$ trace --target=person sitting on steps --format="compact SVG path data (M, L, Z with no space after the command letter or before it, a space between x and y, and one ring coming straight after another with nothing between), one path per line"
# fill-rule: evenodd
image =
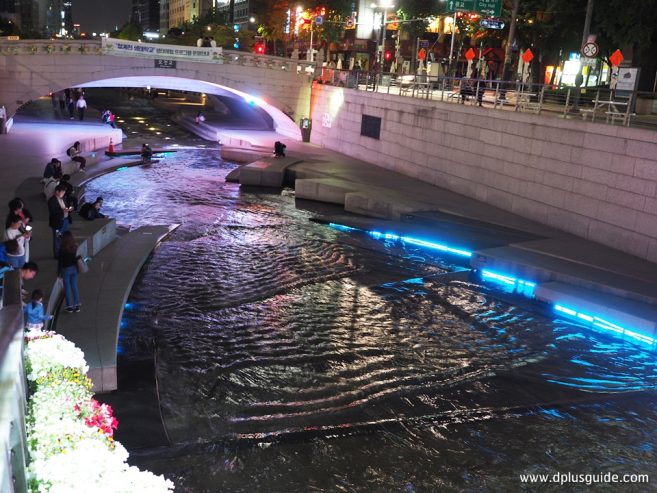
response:
M150 161L152 157L153 153L153 152L149 144L145 143L142 146L141 153L142 161Z
M274 145L274 153L275 157L285 157L285 153L286 145L279 141L276 141Z
M86 159L81 155L80 146L80 142L76 141L67 151L67 155L71 157L71 159L79 164L79 171L84 172L86 165Z

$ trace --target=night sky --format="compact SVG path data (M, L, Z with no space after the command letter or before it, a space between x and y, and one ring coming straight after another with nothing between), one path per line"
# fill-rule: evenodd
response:
M115 26L121 27L129 18L131 12L132 0L73 0L72 8L73 16L73 23L81 23L81 31L86 32L108 32L114 30Z

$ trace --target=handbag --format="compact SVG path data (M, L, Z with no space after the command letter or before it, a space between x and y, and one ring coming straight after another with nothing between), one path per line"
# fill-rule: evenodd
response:
M89 271L89 267L85 261L83 257L79 256L76 260L76 264L77 270L79 274L84 274L88 272Z

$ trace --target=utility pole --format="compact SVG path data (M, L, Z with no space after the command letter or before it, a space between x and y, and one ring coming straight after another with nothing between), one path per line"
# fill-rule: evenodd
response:
M583 73L583 69L584 65L581 65L580 70L576 76L575 81L576 90L572 108L569 111L573 113L579 113L579 103L581 88L581 86L584 80ZM587 41L590 31L593 7L593 0L588 0L585 21L580 50Z
M516 24L516 19L518 14L519 6L519 0L513 0L513 4L512 8L511 19L509 29L509 33L505 50L505 55L502 76L502 80L506 81L510 78L511 60L511 48L514 41L515 36Z

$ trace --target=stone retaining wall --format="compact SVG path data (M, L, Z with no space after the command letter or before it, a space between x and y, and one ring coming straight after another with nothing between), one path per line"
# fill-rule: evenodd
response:
M485 202L529 218L657 263L657 133L647 130L528 114L359 91L324 85L314 85L312 98L313 124L311 142ZM361 123L363 114L381 118L380 139L361 136Z

